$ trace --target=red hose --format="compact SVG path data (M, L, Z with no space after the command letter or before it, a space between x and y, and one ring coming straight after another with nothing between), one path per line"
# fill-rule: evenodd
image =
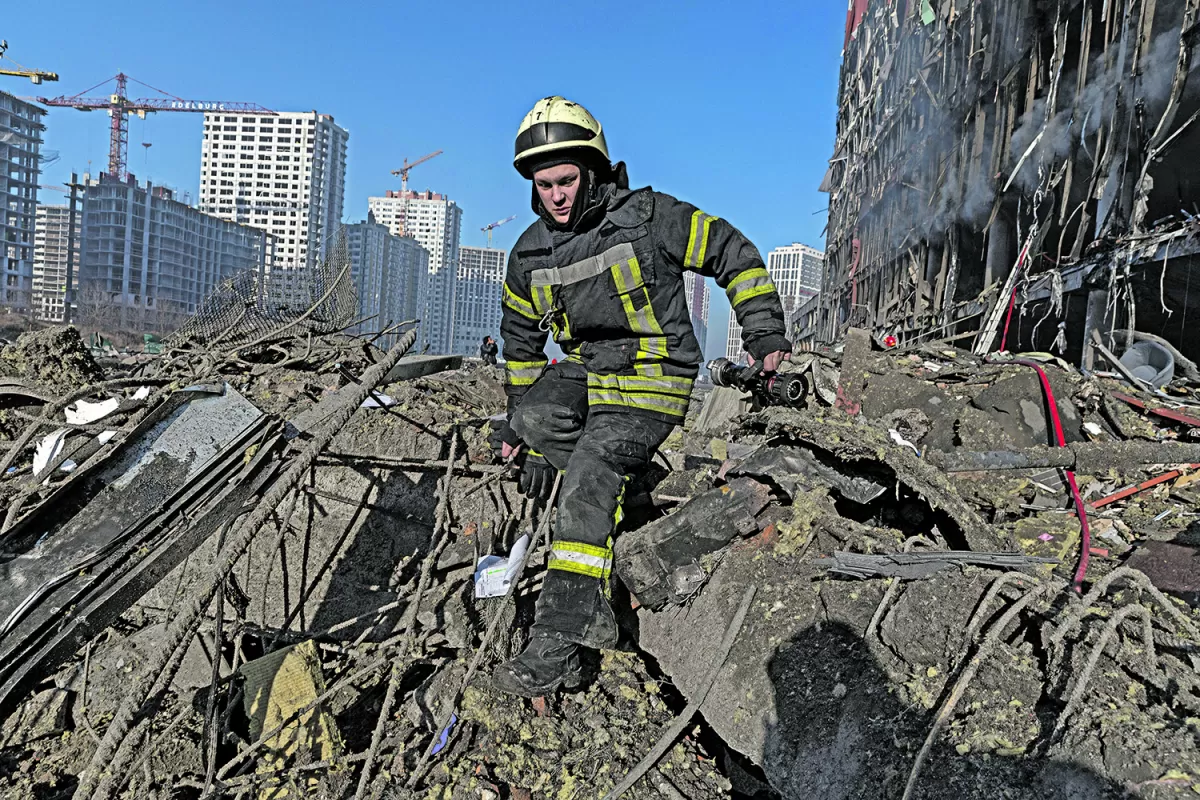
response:
M1064 470L1081 525L1081 551L1079 563L1073 579L1073 588L1079 594L1082 590L1082 584L1088 567L1090 546L1090 526L1087 515L1077 484L1074 472L1068 468ZM1026 359L1015 358L1010 362L1033 368L1038 373L1054 427L1056 447L1065 447L1065 439L1060 416L1051 384L1046 373L1038 362Z

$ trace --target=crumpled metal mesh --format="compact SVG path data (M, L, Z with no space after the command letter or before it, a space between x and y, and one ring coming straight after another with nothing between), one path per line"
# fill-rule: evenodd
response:
M349 249L343 228L323 260L311 267L277 268L261 276L257 270L242 271L223 282L207 297L196 314L167 339L167 346L180 346L187 342L209 345L232 346L270 336L274 330L289 336L308 333L323 334L345 329L353 320L359 306L351 270Z

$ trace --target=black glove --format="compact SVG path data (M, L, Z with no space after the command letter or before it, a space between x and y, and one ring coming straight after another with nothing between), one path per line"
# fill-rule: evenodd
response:
M756 361L760 363L770 354L777 351L792 352L794 346L784 335L776 333L770 333L745 342L745 348Z
M493 451L494 459L503 461L502 447L505 443L511 448L515 448L521 444L520 440L512 429L507 419L500 421L492 420L492 430L488 437L489 445Z
M523 494L532 499L547 500L550 496L558 472L541 454L534 451L528 451L523 459L518 480L519 489Z

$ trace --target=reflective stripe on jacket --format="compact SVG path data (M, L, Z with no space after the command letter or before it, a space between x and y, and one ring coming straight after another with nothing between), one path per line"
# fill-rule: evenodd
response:
M686 269L714 279L726 291L746 341L768 334L785 334L785 322L780 300L757 249L733 225L670 196L647 189L616 188L601 219L581 232L554 231L540 219L522 234L510 256L504 288L501 331L506 361L506 387L511 409L544 369L546 336L550 334L572 360L580 360L589 370L589 406L628 408L668 420L682 421L703 353L693 331L685 297L683 275Z

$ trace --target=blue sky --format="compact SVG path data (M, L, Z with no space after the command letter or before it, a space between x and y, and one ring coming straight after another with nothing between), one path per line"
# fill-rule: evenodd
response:
M18 78L0 78L0 89L19 95L73 95L120 71L184 99L255 102L278 111L319 110L350 131L345 209L347 222L366 218L367 197L399 185L389 171L434 149L446 153L412 170L410 188L445 192L464 209L463 244L484 245L483 225L517 213L518 219L495 230L493 245L507 248L535 217L529 207L529 186L511 167L513 136L521 117L539 97L559 93L587 106L602 121L613 157L627 162L632 185L652 185L735 223L765 252L796 240L822 248L827 198L816 190L832 150L838 73L846 13L844 0L818 3L780 2L530 2L356 3L314 2L59 2L50 11L41 3L7 3L0 32L11 58L29 67L59 72L61 81L37 86ZM202 126L199 114L161 113L130 122L130 171L197 196ZM41 176L44 184L62 183L72 170L100 172L107 164L108 118L102 113L52 109L43 147L62 156ZM729 306L718 290L714 297L707 356L719 355ZM133 97L155 94L133 83ZM108 83L88 95L101 96L112 90Z

